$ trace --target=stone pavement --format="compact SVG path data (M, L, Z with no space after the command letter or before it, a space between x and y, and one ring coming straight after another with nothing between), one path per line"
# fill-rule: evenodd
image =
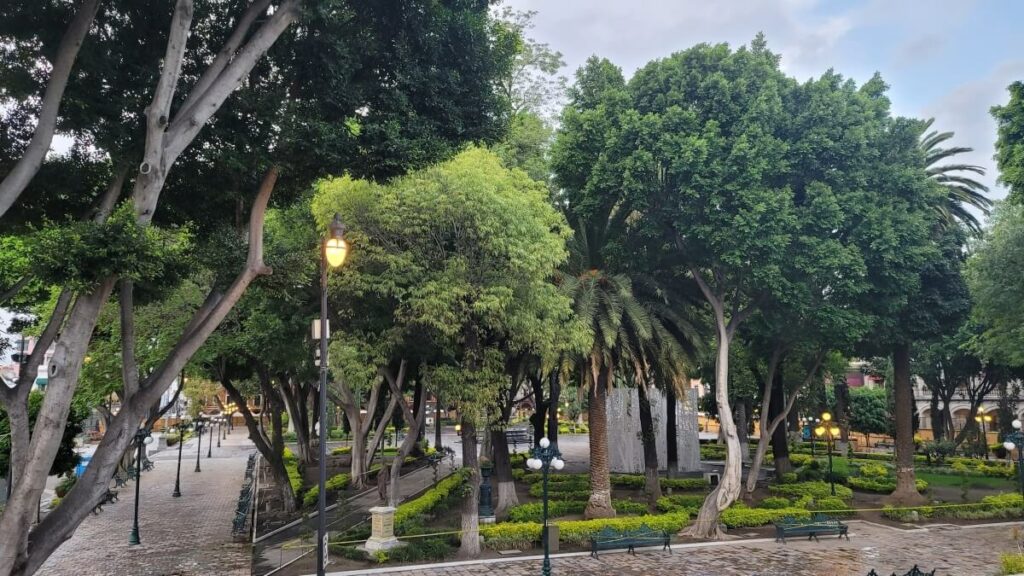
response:
M673 553L650 550L641 551L635 556L624 553L602 553L599 559L590 558L587 554L552 559L553 573L560 576L609 575L622 576L674 575L685 576L864 576L872 569L885 576L895 572L902 575L916 564L928 571L936 568L936 576L987 576L999 574L999 553L1018 550L1013 531L1022 527L1020 523L964 527L934 525L925 530L902 530L859 521L851 521L851 541L822 538L820 542L793 540L784 545L770 541L746 543L726 542L696 547L675 546ZM499 576L534 576L540 572L541 560L528 560L409 570L389 573L395 576L473 576L485 574Z
M232 523L248 455L254 449L243 427L236 427L218 449L214 439L213 458L207 458L208 434L203 437L201 459L202 473L195 473L196 439L184 445L181 473L181 498L172 498L177 462L177 449L167 449L150 456L155 465L154 470L142 474L140 506L140 546L127 545L133 518L135 483L131 482L119 490L120 501L108 505L97 515L90 515L81 525L70 540L63 544L36 574L44 576L248 576L251 572L250 545L232 542Z

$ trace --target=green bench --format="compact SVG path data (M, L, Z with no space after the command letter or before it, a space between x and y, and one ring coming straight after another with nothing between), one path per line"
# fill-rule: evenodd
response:
M635 547L661 545L663 550L668 550L671 554L670 537L667 531L653 529L645 524L634 530L620 530L607 526L590 538L591 550L591 556L597 559L599 550L617 549L626 548L628 553L635 554Z
M818 542L818 535L836 535L840 538L844 537L849 541L848 526L837 519L821 514L815 514L808 520L798 519L787 516L775 522L776 534L776 542L785 543L787 537L807 535L809 541L813 539Z

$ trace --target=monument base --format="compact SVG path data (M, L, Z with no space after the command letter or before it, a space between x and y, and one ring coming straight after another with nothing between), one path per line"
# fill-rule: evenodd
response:
M371 554L381 550L387 550L406 545L395 537L387 538L376 538L371 536L362 546L356 547L360 550Z
M490 516L478 516L479 523L484 524L492 524L496 523L496 517L492 515Z

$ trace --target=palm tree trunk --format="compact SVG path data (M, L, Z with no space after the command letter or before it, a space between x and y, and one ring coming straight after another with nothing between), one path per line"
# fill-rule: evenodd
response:
M589 423L590 483L591 493L583 515L587 519L615 517L615 511L611 502L611 493L607 429L607 392L611 376L611 367L601 361L596 380L592 382L589 392Z
M914 467L914 444L912 424L913 412L913 394L910 370L910 343L901 343L894 348L893 353L895 419L896 429L896 489L889 498L889 502L907 505L920 505L927 501L916 491L916 477Z

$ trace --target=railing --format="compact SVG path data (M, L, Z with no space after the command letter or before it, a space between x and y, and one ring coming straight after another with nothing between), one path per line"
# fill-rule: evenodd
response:
M247 537L247 521L253 504L254 486L254 473L256 461L256 453L251 453L248 459L245 474L236 509L232 532L235 537Z

